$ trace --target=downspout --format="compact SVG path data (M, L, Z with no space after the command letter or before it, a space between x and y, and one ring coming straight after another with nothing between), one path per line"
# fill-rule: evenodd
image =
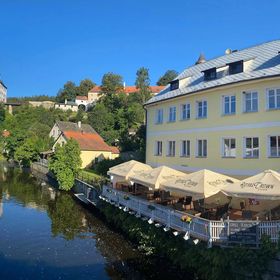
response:
M143 105L143 107L145 111L145 117L144 121L145 129L145 162L146 164L147 154L147 109L145 105Z

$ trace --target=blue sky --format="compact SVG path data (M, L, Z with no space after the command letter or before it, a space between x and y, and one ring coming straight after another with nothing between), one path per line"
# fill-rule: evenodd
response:
M138 68L142 66L149 68L151 83L155 84L158 78L168 69L174 69L180 72L185 68L193 64L202 51L208 59L224 54L226 48L240 49L260 43L280 38L280 23L279 18L280 0L262 1L258 0L149 0L16 0L0 0L0 78L8 85L8 96L30 96L42 94L55 95L68 79L77 83L84 78L89 78L99 84L105 72L114 72L122 75L127 85L133 85L135 81L135 74Z

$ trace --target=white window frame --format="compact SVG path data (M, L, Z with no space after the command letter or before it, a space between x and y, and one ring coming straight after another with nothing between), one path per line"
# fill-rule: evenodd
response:
M191 104L189 103L183 103L185 104L181 104L181 120L189 120L191 117ZM186 106L186 109L184 110L184 106ZM185 119L184 116L184 112L185 110Z
M203 99L205 100L200 100L196 101L196 115L197 119L204 119L208 117L208 104L207 100ZM199 116L199 103L202 103L202 113L204 113L204 112L205 106L206 108L206 115L203 114L203 116ZM206 106L205 105L206 103Z
M162 156L163 148L163 142L158 140L155 142L155 156Z
M208 140L204 138L205 139L197 139L196 142L196 157L199 158L207 158L208 156ZM202 155L199 155L199 141L202 141ZM205 153L203 144L205 140L206 142L206 156Z
M185 157L189 158L190 156L190 151L191 147L190 144L191 146L190 140L186 139L182 140L181 141L181 148L180 155L181 157ZM184 140L186 145L185 149L186 153L184 154L183 152Z
M243 158L248 159L259 159L260 157L260 137L256 136L247 136L243 137ZM250 139L257 138L258 140L258 156L246 156L246 139L248 138L252 138Z
M222 140L222 145L221 150L222 154L222 158L236 158L237 154L237 142L235 137L223 137ZM226 155L225 152L226 152L225 149L225 140L230 140L230 141L234 140L235 142L235 155Z
M164 113L162 108L156 110L155 120L155 124L162 124L163 122L163 117Z
M272 155L271 152L271 137L273 137L280 138L280 135L269 135L267 141L268 153L268 157L273 158L280 158L280 145L278 145L278 138L276 142L277 155Z
M277 93L278 95L277 91L279 91L280 93L280 89L279 87L277 88L270 88L266 89L266 106L267 110L280 110L280 105L278 108L277 105ZM270 108L269 103L269 91L274 91L274 98L275 106L274 108Z
M243 92L243 112L246 113L254 113L259 111L259 95L258 91L254 90L249 91ZM247 94L250 94L251 96L251 110L247 110L246 107L246 98ZM252 110L253 105L253 101L252 97L253 93L256 93L257 95L257 110Z
M176 141L174 140L168 140L167 143L167 156L170 157L175 157L176 153Z
M168 122L176 122L176 113L177 109L176 111L176 106L170 106L169 109Z
M222 98L222 115L228 116L229 115L235 115L236 113L236 103L237 105L236 99L236 95L232 95L228 94L230 95L223 95ZM229 98L229 113L226 113L225 106L225 99L228 98ZM232 108L232 104L231 100L234 96L235 100L235 110L233 113Z

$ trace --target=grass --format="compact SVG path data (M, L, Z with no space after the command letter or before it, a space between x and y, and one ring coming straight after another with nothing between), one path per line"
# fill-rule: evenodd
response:
M93 180L100 179L101 177L101 176L97 174L92 170L88 169L84 169L80 171L80 175L84 177L89 180Z

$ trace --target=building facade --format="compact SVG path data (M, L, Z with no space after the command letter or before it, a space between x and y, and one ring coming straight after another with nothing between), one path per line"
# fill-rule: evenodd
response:
M171 82L169 87L148 101L146 105L147 115L147 140L146 159L147 163L153 166L166 165L187 172L193 172L204 168L230 175L243 176L252 175L267 169L280 170L280 41L274 41L239 51L232 52L228 49L226 55L207 61L201 58L195 65L187 69Z
M0 80L0 102L5 103L7 102L7 88L4 83Z
M51 101L31 101L27 102L33 107L42 107L46 109L49 109L54 108L55 102Z
M55 103L54 107L55 109L59 109L64 111L68 111L69 110L75 112L79 111L78 110L78 105L74 102L68 101L66 99L64 103Z

